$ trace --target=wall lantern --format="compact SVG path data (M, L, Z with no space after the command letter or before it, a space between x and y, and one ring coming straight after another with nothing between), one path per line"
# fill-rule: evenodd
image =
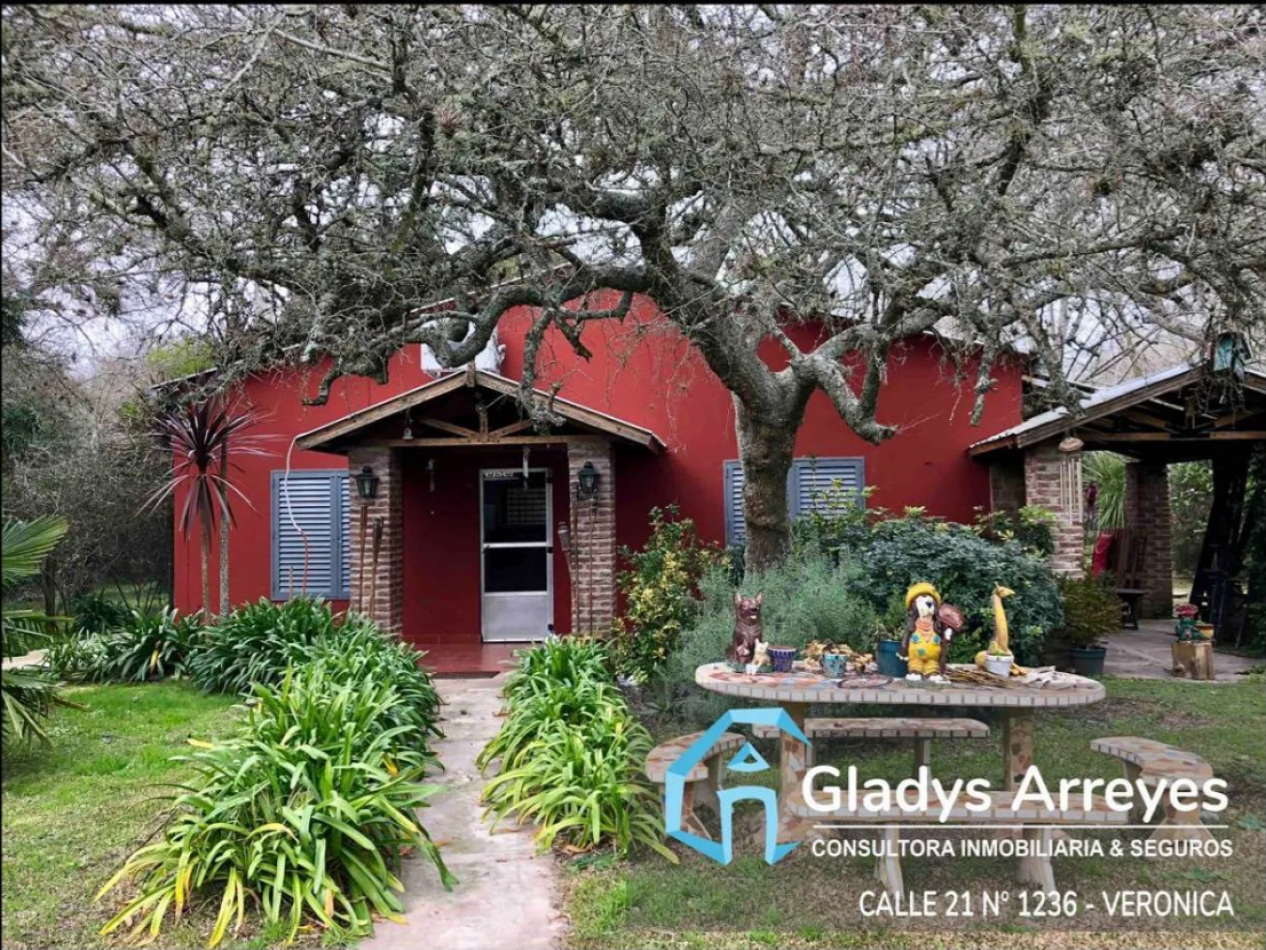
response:
M586 461L577 475L577 496L582 499L593 499L596 495L601 476L591 461Z
M380 478L373 473L372 467L366 466L354 477L357 485L358 496L365 502L376 498Z
M1214 345L1212 353L1212 368L1214 372L1228 372L1240 379L1244 378L1245 367L1252 354L1243 334L1228 331L1220 334Z

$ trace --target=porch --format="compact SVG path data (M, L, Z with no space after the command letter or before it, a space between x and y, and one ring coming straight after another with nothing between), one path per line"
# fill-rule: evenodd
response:
M1212 358L1206 363L1181 364L1092 393L1075 416L1062 408L1043 413L971 447L968 453L989 465L992 509L998 511L1039 504L1055 513L1053 568L1063 574L1082 576L1087 562L1088 531L1095 531L1092 508L1088 513L1081 461L1084 452L1109 451L1126 456L1124 556L1109 565L1144 618L1171 617L1174 604L1168 465L1179 462L1210 460L1215 493L1189 598L1218 629L1220 639L1236 642L1244 636L1246 593L1236 586L1248 534L1244 508L1250 453L1266 441L1266 372L1233 359L1225 363Z
M558 633L608 630L615 617L616 484L627 457L662 452L661 440L650 431L537 389L534 395L549 407L552 424L540 430L521 412L516 381L471 366L299 436L299 448L345 455L348 469L350 609L371 615L383 629L429 652L427 663L443 674L464 675L500 672L516 647Z

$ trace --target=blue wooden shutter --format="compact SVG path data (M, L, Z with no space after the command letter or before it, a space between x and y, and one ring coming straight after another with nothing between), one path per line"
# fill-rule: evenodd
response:
M728 460L723 463L723 481L726 535L726 546L740 545L745 542L745 526L743 500L744 475L740 460ZM794 467L788 474L787 487L789 506L795 504L792 489L795 472ZM794 518L794 506L791 514Z
M348 479L346 470L292 470L288 478L284 471L274 471L272 479L272 597L282 599L302 593L329 598L347 598L350 587L350 561ZM306 585L305 580L305 536L307 543Z
M723 463L726 542L727 546L743 544L745 539L745 526L743 506L743 473L740 461L730 460Z
M795 518L815 510L831 514L827 507L829 499L821 496L837 482L844 492L851 494L854 504L864 507L864 459L859 457L842 457L838 458L803 458L794 460L792 471L791 516Z

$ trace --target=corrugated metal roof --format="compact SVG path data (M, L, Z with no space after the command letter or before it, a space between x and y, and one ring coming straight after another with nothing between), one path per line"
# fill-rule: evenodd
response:
M1201 367L1202 363L1183 362L1106 388L1096 390L1082 402L1077 418L1093 417L1095 408L1128 396L1133 392L1146 390L1168 381L1177 379ZM1068 407L1057 407L971 445L967 451L977 454L979 449L999 443L1015 440L1028 433L1048 427L1070 415ZM1246 369L1247 374L1257 380L1266 382L1266 370L1251 366Z

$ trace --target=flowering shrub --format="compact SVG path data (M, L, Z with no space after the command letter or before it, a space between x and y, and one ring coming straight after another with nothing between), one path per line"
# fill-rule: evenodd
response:
M611 655L617 671L638 682L645 682L676 648L683 628L697 609L697 588L699 580L708 569L721 564L724 556L718 545L701 542L691 519L681 517L677 506L651 509L651 535L641 552L623 546L619 554L628 568L617 575L617 587L626 600L625 614L615 620L611 640Z

